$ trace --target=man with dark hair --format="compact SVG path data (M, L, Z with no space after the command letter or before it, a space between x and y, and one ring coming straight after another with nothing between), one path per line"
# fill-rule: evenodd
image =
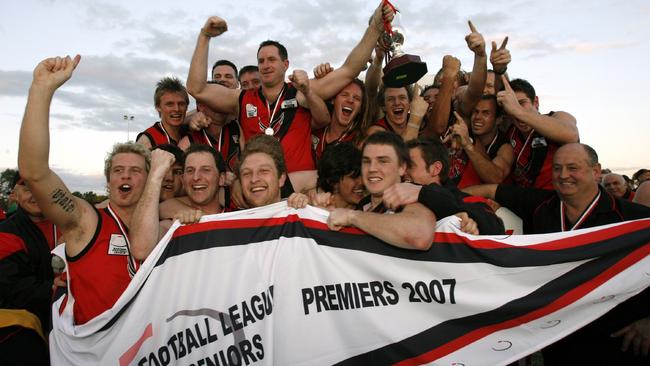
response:
M183 150L187 150L190 145L195 144L201 144L208 145L216 149L222 156L231 179L227 179L227 182L231 182L234 176L233 173L236 169L241 149L243 142L241 138L242 134L241 126L235 117L222 113L216 112L206 104L197 100L197 112L192 118L190 125L191 131L179 142L178 146ZM219 83L234 90L237 85L230 83ZM193 126L196 121L202 128L194 130L197 126ZM213 81L209 84L217 84L218 82Z
M154 96L154 105L161 119L160 121L155 123L144 131L138 134L136 141L151 149L160 144L172 144L177 145L183 135L181 128L184 122L189 102L189 98L186 90L182 83L178 78L172 77L166 77L158 81Z
M539 100L532 85L523 79L515 79L510 82L502 75L502 79L505 89L497 93L497 101L503 108L506 114L512 118L513 122L506 134L512 145L515 158L512 169L512 176L514 183L520 186L548 189L552 189L551 169L553 156L558 147L564 144L580 141L575 118L567 112L557 111L544 115L539 113Z
M500 204L508 208L523 219L524 234L537 234L567 231L650 217L650 208L639 205L614 197L598 186L596 177L600 174L600 165L595 151L587 145L578 143L570 143L559 148L553 158L552 173L553 191L502 185L482 185L465 188L466 192L494 199ZM650 337L650 306L650 290L645 291L621 304L599 319L568 337L545 349L544 353L545 363L552 365L623 365L647 365L647 356L650 345L647 341L643 346L645 359L623 353L631 341L638 342L637 352L642 342ZM611 336L624 336L625 341L622 348L620 340Z
M252 65L248 65L243 67L239 72L239 77L238 75L240 85L242 90L254 89L258 89L260 87L261 83L259 75L259 70L258 66Z
M365 196L365 191L361 175L361 153L351 142L345 142L336 145L332 145L326 148L318 165L318 178L317 185L319 190L331 194L328 201L327 206L349 208L355 208Z
M182 150L178 146L170 144L162 144L164 145L159 145L153 150L160 149L169 152L174 156L174 162L173 164L163 177L159 199L162 202L172 198L181 196L183 193L183 184L181 178L183 174L184 154Z
M383 109L384 117L376 121L367 129L367 136L379 131L388 131L403 137L406 132L413 95L412 87L405 87L395 88L382 86L379 91L377 97L378 105Z
M469 128L460 115L456 114L457 122L449 128L451 132L446 140L455 139L459 148L454 153L450 170L450 177L459 188L484 183L501 183L509 176L514 157L512 148L504 133L500 132L497 123L501 111L494 95L483 95L475 107L471 119L471 124ZM474 139L470 137L470 127Z
M383 200L387 207L394 209L412 203L419 202L431 210L439 218L455 215L461 219L461 230L474 234L504 234L503 222L494 213L487 203L460 191L452 184L448 182L448 174L449 166L448 151L439 139L415 139L407 142L411 162L407 170L407 176L412 183L398 183L384 191ZM472 230L475 222L478 231Z
M12 185L18 205L16 212L0 224L0 352L6 364L48 364L48 355L46 338L51 316L51 307L53 276L50 251L55 247L59 232L51 222L45 218L41 209L24 181L17 172Z
M333 230L338 230L350 226L356 227L392 245L403 248L423 250L427 250L432 244L435 231L436 217L431 211L419 203L408 204L389 215L385 214L393 212L385 207L383 200L384 192L390 187L401 182L402 177L406 172L409 161L408 149L400 136L389 132L382 131L369 136L365 142L362 151L362 179L370 195L358 204L359 211L346 208L337 208L332 211L328 219L328 226Z
M188 90L198 100L204 102L217 112L238 115L246 140L257 134L267 134L277 137L281 142L289 172L316 169L311 152L311 127L319 128L330 122L329 113L323 101L330 98L356 77L363 68L376 42L383 30L384 18L391 20L393 12L387 4L378 7L359 45L355 47L342 66L321 79L309 80L305 71L297 70L290 76L291 84L285 83L285 75L289 65L288 55L284 46L274 41L265 41L259 47L257 57L262 83L261 89L244 91L227 89L220 86L207 84L205 72L207 68L208 47L210 39L218 36L227 30L227 23L219 17L210 17L201 30L191 64L188 79Z
M18 159L18 167L34 197L46 217L59 228L66 240L65 249L68 266L69 292L65 304L72 307L75 324L83 324L111 308L127 286L138 267L138 263L129 252L129 240L138 240L137 235L126 235L132 223L133 212L141 196L149 169L150 151L141 144L133 143L116 144L104 163L109 195L108 207L99 211L83 199L73 196L58 176L50 168L48 160L49 148L49 107L55 91L70 78L81 57L77 56L73 59L68 56L64 58L52 58L42 61L35 69L21 130Z
M220 155L212 146L197 144L189 147L184 156L182 180L186 195L181 197L176 197L160 203L159 210L159 220L170 220L180 218L182 222L193 221L187 218L188 212L194 217L224 212L224 207L221 203L220 195L225 175L225 166ZM162 226L166 229L172 222L167 222Z
M237 68L233 62L226 60L218 60L213 65L211 74L212 76L212 81L229 88L234 89L239 88L238 77L238 73Z

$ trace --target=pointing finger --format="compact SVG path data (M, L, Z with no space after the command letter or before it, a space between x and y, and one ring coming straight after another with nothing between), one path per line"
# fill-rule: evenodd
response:
M472 33L476 33L478 32L474 25L473 24L471 20L468 20L468 24L470 29Z
M512 89L510 85L508 80L505 75L501 75L501 77L505 90L512 92Z
M421 89L419 85L420 84L415 83L414 85L413 92L413 96L420 96Z
M506 36L503 41L500 47L499 46L499 50L503 50L505 49L508 42L509 37L507 36ZM494 45L494 42L493 43Z
M458 124L459 123L464 122L464 121L461 115L459 114L455 111L453 112L456 118Z

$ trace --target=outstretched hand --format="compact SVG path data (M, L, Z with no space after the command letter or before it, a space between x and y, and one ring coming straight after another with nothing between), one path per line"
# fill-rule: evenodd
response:
M80 61L81 55L77 55L73 58L69 57L71 56L50 58L44 60L39 63L34 70L33 75L33 85L36 85L45 87L52 91L56 90L67 81L71 77L74 70Z

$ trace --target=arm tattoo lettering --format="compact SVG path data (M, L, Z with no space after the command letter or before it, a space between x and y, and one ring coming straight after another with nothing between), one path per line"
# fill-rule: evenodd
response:
M51 193L52 202L61 207L64 211L68 213L72 212L75 208L74 201L73 197L68 195L64 190L60 189L56 189Z

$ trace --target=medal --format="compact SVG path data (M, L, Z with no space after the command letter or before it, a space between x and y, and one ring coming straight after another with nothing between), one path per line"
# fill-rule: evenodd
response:
M281 99L285 91L286 84L285 84L276 99L274 107L272 111L267 100L266 102L267 110L270 115L268 125L266 128L258 116L258 121L260 130L263 130L266 135L273 136L275 133L273 126L274 124L274 117L278 108Z

